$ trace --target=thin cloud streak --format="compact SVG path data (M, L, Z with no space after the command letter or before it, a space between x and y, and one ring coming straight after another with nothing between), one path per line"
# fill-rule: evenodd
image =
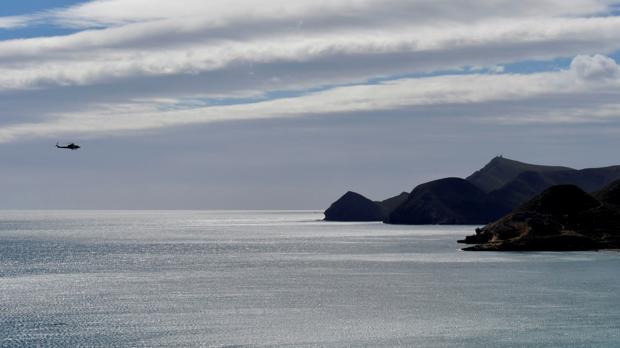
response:
M588 16L608 13L615 1L597 0L524 0L516 2L510 0L454 2L441 2L433 0L341 0L337 1L325 0L274 0L256 5L255 0L230 0L226 1L184 0L182 6L167 0L94 0L65 8L53 9L25 15L0 18L6 29L12 26L19 27L44 23L63 27L78 28L96 28L118 26L132 23L196 17L200 17L210 27L234 26L251 21L272 21L276 19L288 19L308 21L315 17L338 17L340 22L357 18L366 23L380 19L386 20L392 23L396 20L433 23L438 19L464 23L483 18L494 17L508 18L529 16L540 17L542 13L549 17L566 16Z
M93 110L57 116L55 120L42 123L13 125L0 129L0 141L5 142L23 137L40 136L56 136L69 133L89 134L93 135L108 134L120 131L133 131L193 124L277 118L289 118L348 113L393 110L428 106L440 108L445 105L461 105L463 116L473 117L481 111L476 106L491 102L496 103L533 100L548 96L561 97L563 101L586 99L601 90L607 92L608 101L589 111L596 121L606 118L619 116L620 104L616 101L620 94L620 67L606 56L576 56L570 70L550 73L523 75L508 74L492 75L443 76L415 79L404 79L373 85L342 87L298 97L238 105L200 107L187 110L162 111L160 103L141 103L122 105L108 105L105 109ZM578 108L563 109L564 117L559 117L557 112L547 106L527 115L512 115L509 107L503 112L511 117L496 115L492 118L505 123L562 122L583 122L585 118L577 116L584 111ZM572 115L565 113L571 111Z
M467 113L485 115L482 104L535 100L549 94L587 103L600 88L606 88L606 95L617 96L618 67L614 59L593 53L609 54L620 49L620 17L610 15L611 1L594 0L492 1L481 0L470 2L347 0L337 2L325 0L271 1L261 6L250 0L218 1L187 0L182 7L162 0L95 0L84 4L14 17L0 17L0 27L16 27L42 24L87 29L70 35L0 41L0 99L10 100L3 112L11 116L0 129L0 141L11 141L24 136L50 136L71 132L103 135L115 132L162 128L187 124L282 117L295 117L427 107L438 109L463 104ZM551 59L576 56L569 70L528 75L504 74L502 65L532 59ZM241 95L260 97L297 88L299 97L269 97L276 100L225 106L190 107L186 110L173 110L185 100L237 97ZM133 82L156 78L162 83L187 76L202 77L201 83L179 87L183 92L173 93L164 86L150 85L148 92L127 88ZM549 106L541 104L533 115L510 116L515 120L559 120L550 116ZM82 100L74 100L61 89L76 86L88 87L90 95ZM28 97L42 91L59 91L34 108ZM397 78L412 73L441 72L436 77L417 79ZM446 76L445 71L462 69L473 66L468 76ZM555 112L573 112L577 109L570 103L557 103ZM378 84L371 80L395 75L394 80ZM506 110L504 115L494 115L500 123L514 110ZM599 107L611 109L609 100L604 100ZM35 118L28 113L33 110L40 112ZM576 116L562 119L585 120ZM480 68L482 74L470 74ZM113 90L123 90L122 96Z
M466 48L479 50L480 57L498 48L511 51L522 50L528 53L529 57L565 55L583 50L577 43L587 41L589 46L600 52L610 52L620 49L616 34L620 29L620 18L607 18L575 19L554 19L546 21L521 21L498 24L487 23L471 26L455 26L448 28L396 28L382 32L344 32L320 34L310 36L303 34L285 35L275 38L242 41L229 41L210 44L198 43L183 47L149 49L148 51L131 49L98 50L86 49L75 52L78 47L82 47L82 39L68 42L86 33L75 34L69 37L36 40L50 40L50 42L22 42L16 41L0 43L0 59L4 59L4 68L0 68L0 90L25 89L45 87L52 85L83 85L139 76L183 74L194 74L223 69L233 64L261 64L286 61L303 62L324 59L354 59L356 55L372 54L385 56L384 65L390 65L389 55L422 53L448 56L452 52ZM70 52L45 55L50 49ZM86 40L92 43L96 42L95 38ZM28 54L32 60L22 57ZM97 37L103 33L93 32Z

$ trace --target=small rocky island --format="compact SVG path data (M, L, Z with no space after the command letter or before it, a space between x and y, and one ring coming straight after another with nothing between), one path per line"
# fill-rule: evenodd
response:
M562 185L552 186L514 211L495 222L476 230L476 234L458 242L477 245L463 249L469 251L568 251L610 249L620 249L620 181L616 181L597 193L589 194L574 185Z

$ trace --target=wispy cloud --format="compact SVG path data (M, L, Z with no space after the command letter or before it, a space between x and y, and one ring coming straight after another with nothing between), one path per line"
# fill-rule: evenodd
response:
M618 66L614 60L604 55L620 50L620 17L613 16L614 1L592 0L552 0L444 2L427 0L270 1L257 6L254 0L217 1L187 0L180 6L164 0L96 0L75 6L12 17L0 17L0 29L44 24L81 29L77 33L61 36L0 41L0 102L6 115L0 130L0 141L10 141L23 136L50 136L65 132L103 134L121 130L139 130L218 121L407 109L462 104L467 115L485 115L484 104L527 100L532 102L545 95L563 95L567 102L554 104L555 111L578 116L573 100L587 103L603 87L606 95L617 97ZM172 110L162 100L178 101L214 97L259 96L296 89L296 96L239 105L193 107L186 110ZM568 70L527 75L505 74L503 65L524 60L576 57ZM544 118L552 111L545 102L528 115L520 115L514 107L503 115L495 115L495 120ZM467 75L404 79L397 76L455 70L470 67ZM371 81L393 75L393 81L377 84ZM599 107L615 111L606 98Z
M459 105L459 117L488 117L506 123L555 122L584 122L594 115L593 121L599 121L604 117L619 117L620 103L620 68L614 61L600 55L590 56L579 56L574 59L570 70L526 75L503 74L499 75L461 75L397 80L374 85L361 85L336 88L303 96L236 105L199 107L181 110L161 110L161 103L175 102L158 100L122 105L104 105L97 109L59 115L49 122L15 125L0 129L0 141L10 141L23 136L53 136L66 133L79 133L83 135L158 128L191 124L274 118L283 118L402 109L413 109L421 107L431 115L446 105ZM557 102L528 108L528 113L520 113L524 108L510 106L516 101L524 103L552 97ZM485 109L490 103L506 106L502 112L491 115ZM590 102L588 112L584 113L583 104ZM600 99L600 91L606 91L606 99ZM429 114L419 114L413 116L429 117ZM564 116L558 117L560 107Z
M507 21L500 23L484 23L435 28L431 27L398 27L377 31L362 30L319 33L284 33L275 37L249 38L245 40L216 40L204 42L198 39L194 42L169 47L165 44L154 47L114 47L128 40L138 40L142 31L134 31L133 25L113 29L80 33L63 37L10 41L0 43L0 61L4 62L4 68L0 68L0 89L36 88L41 86L74 84L81 85L128 77L151 75L192 74L224 69L235 64L252 64L257 67L263 64L282 62L312 62L323 61L324 68L332 70L333 76L338 78L338 65L330 66L330 61L335 64L340 60L364 60L370 55L375 59L372 64L359 66L354 73L361 76L371 75L368 70L384 69L387 73L395 68L406 72L409 68L408 60L418 60L432 70L440 67L431 65L439 59L444 59L444 69L495 61L509 62L530 58L550 58L578 53L585 49L608 53L620 48L616 35L620 30L620 18L608 18L531 20ZM401 61L389 59L402 56ZM147 36L153 32L146 30Z
M0 21L7 23L6 27L42 23L60 26L85 28L118 26L130 23L196 17L200 17L202 22L211 27L236 26L240 23L294 19L307 24L318 20L322 22L356 23L396 22L403 21L432 23L438 20L465 23L483 18L542 17L601 15L612 12L614 1L598 0L525 0L517 2L508 0L488 1L483 0L464 2L421 0L402 1L398 0L342 0L338 1L322 0L300 0L296 1L274 0L257 5L253 0L206 1L202 0L184 0L182 5L165 0L95 0L65 8L53 9L14 17L0 17Z

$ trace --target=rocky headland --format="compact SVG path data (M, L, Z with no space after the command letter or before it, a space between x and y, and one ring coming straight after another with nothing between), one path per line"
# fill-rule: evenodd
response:
M362 222L369 221L384 221L391 213L395 209L408 199L409 194L404 192L399 195L389 198L383 201L373 201L358 193L350 191L342 196L329 207L324 213L326 221L352 222L358 221Z
M476 245L463 249L469 251L566 251L612 249L620 249L620 181L616 181L602 190L592 194L587 193L575 185L559 185L550 187L514 211L495 222L476 230L476 233L458 242Z
M620 166L616 166L578 170L566 167L538 165L525 163L498 156L491 160L488 164L465 179L457 178L441 179L419 185L409 194L405 193L383 201L375 201L353 192L349 192L336 201L325 212L325 221L381 221L393 224L487 224L509 213L553 185L573 185L587 192L597 191L614 181L620 179Z

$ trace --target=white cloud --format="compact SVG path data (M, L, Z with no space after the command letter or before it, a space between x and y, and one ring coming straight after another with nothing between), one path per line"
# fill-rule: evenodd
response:
M565 108L557 110L542 110L537 113L528 114L508 112L504 115L490 118L491 120L504 125L530 125L551 124L555 125L560 124L586 124L607 123L613 119L620 120L620 103L618 104L605 104L594 107L584 108L577 107L571 108ZM487 118L485 122L490 121Z
M568 100L593 99L592 92L605 86L613 96L618 86L618 66L613 59L600 55L587 55L596 52L606 54L620 49L620 16L596 16L608 13L612 1L594 0L550 0L445 2L430 0L332 0L267 1L258 6L251 0L208 1L187 0L181 5L165 0L97 0L76 6L15 17L0 17L0 29L43 23L78 28L97 28L62 36L0 41L0 100L4 114L16 115L0 129L0 140L7 141L26 135L46 136L66 132L102 133L217 121L418 108L460 104L484 114L484 110L468 106L481 104L527 101L553 94L563 96ZM160 103L208 97L260 96L278 90L318 88L338 84L355 85L292 98L241 105L194 108L190 110L162 111ZM532 59L551 59L576 55L569 71L528 75L505 74L505 64ZM424 79L403 79L378 85L357 85L372 78L461 69L474 66L483 67L480 71L500 75L441 76ZM506 117L525 120L548 115L548 106L542 106L530 115L505 112ZM64 86L81 86L89 90L87 98L77 100L72 93L64 93ZM191 85L182 79L189 76L203 78ZM41 91L52 91L47 99L29 100L41 95ZM37 123L30 122L32 109L37 112ZM165 84L170 81L180 81L173 89ZM131 82L141 87L132 89Z
M457 116L477 117L485 113L480 111L488 104L505 105L505 109L492 117L505 123L558 122L582 122L592 115L595 122L606 117L619 116L620 78L606 79L604 84L610 92L604 104L597 99L596 104L585 114L583 107L584 102L596 95L588 82L573 84L574 76L582 74L582 62L587 59L598 61L604 58L577 56L571 66L571 70L523 75L508 74L496 75L461 75L397 80L375 85L366 85L341 87L302 96L238 105L200 107L186 110L162 111L160 100L149 103L144 101L121 105L103 105L94 109L60 115L48 122L10 126L0 129L0 141L9 141L25 136L57 136L65 133L100 134L202 123L229 121L300 117L311 115L326 115L342 113L375 112L421 108L428 110L439 109L448 105L458 105L461 110ZM557 103L537 107L530 106L527 114L515 112L523 109L511 107L514 103L528 105L533 101L555 97ZM557 110L558 104L563 109ZM173 101L165 100L169 104Z
M530 20L505 21L501 23L485 22L472 25L455 25L444 27L390 27L380 31L341 31L322 33L284 33L274 37L267 37L207 42L199 41L175 47L131 48L104 48L118 40L126 40L133 36L139 37L139 31L131 34L132 26L74 34L67 37L0 42L0 60L4 61L4 67L0 66L0 89L15 89L67 84L84 85L121 78L154 75L191 74L225 69L234 64L253 64L258 68L263 64L278 62L310 62L324 60L354 60L363 55L383 56L378 62L388 71L395 66L391 56L406 54L412 58L427 56L430 64L434 57L453 57L460 51L469 50L468 55L456 56L462 64L475 63L504 52L500 59L520 59L570 54L576 52L575 43L587 41L590 46L605 51L620 49L620 42L615 38L620 29L620 18L608 18ZM356 73L363 76L368 75L367 69L376 67L360 65ZM447 68L455 68L458 63L454 61ZM333 76L338 76L338 69L334 69ZM323 84L334 82L326 79ZM406 59L401 64L408 64Z
M574 58L570 67L580 79L589 80L599 80L614 79L620 76L620 66L611 58L598 54L590 56L588 55L580 55Z
M528 16L539 17L543 14L548 17L567 16L582 16L606 13L613 1L599 0L524 0L517 2L510 0L481 0L464 2L458 1L413 0L404 1L400 0L299 0L295 1L281 0L270 0L259 5L253 0L184 0L182 5L166 0L95 0L65 8L48 10L27 15L11 17L0 17L0 22L21 26L30 22L35 24L43 22L70 27L94 27L117 26L129 23L193 17L199 17L210 26L236 26L240 23L257 20L292 19L303 21L305 26L315 18L337 17L340 22L351 20L368 23L380 20L388 21L433 22L440 20L466 23L477 19L493 17L507 18Z
M31 18L27 16L12 16L10 17L0 17L0 29L9 29L23 27L28 25L31 20Z

